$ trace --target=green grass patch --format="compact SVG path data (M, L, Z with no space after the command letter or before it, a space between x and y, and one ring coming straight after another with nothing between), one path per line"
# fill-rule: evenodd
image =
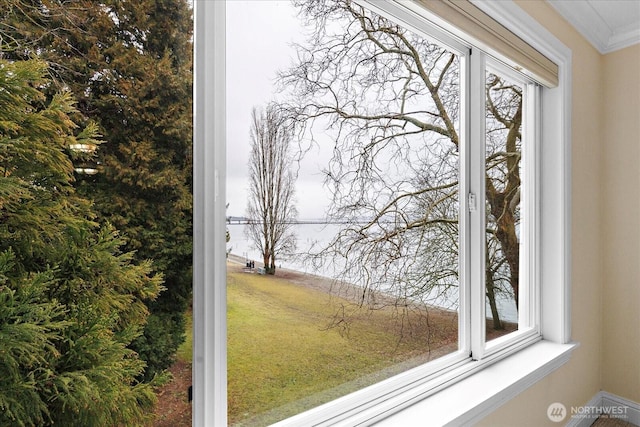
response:
M295 414L380 380L408 367L401 363L416 359L425 361L424 356L429 346L436 348L452 344L457 338L457 323L452 315L428 315L424 312L403 312L393 308L376 310L359 309L349 302L277 277L243 273L232 269L227 276L228 389L229 423L239 425L265 425Z
M192 311L188 310L185 314L185 340L178 348L176 356L178 360L184 362L188 363L192 363L192 359L193 353L192 349L193 345L193 320Z

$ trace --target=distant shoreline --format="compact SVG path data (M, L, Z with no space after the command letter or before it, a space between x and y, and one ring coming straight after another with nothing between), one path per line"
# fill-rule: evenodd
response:
M316 290L330 295L348 300L358 304L366 304L369 300L364 293L367 292L363 287L324 276L307 273L285 268L278 268L274 277L287 280L297 285ZM399 303L397 299L392 296L379 291L367 291L374 293L370 297L378 306L400 306L407 303ZM517 323L502 319L502 323L506 330L500 331L493 330L490 326L493 318L487 317L487 339L492 339L505 333L513 331L517 329ZM241 256L229 254L227 266L234 272L241 272L246 269L246 259ZM457 311L444 308L432 305L415 304L423 310L436 310L441 313L446 314L455 314L457 317ZM257 274L257 267L263 267L263 263L254 260L256 268L252 269L251 274Z
M401 302L393 296L380 291L376 291L364 288L361 286L324 276L308 273L286 268L277 268L276 273L274 277L292 282L297 285L312 289L337 297L345 299L359 305L363 305L371 304L377 309L390 306L399 307L403 306L408 307L412 305L421 310L437 310L438 312L450 314L454 313L457 315L456 311L432 305L425 305L416 303L412 304L406 301ZM264 263L254 260L255 267L249 271L246 266L246 259L241 256L229 254L228 259L228 268L231 268L233 272L239 272L243 271L252 274L258 274L258 268L262 268Z
M277 268L275 277L287 280L298 285L317 290L332 295L350 299L357 299L357 296L362 294L364 288L352 284L348 284L325 276L317 275L286 268ZM232 268L234 272L243 271L250 273L257 274L257 270L264 266L262 262L250 259L255 262L255 267L248 271L246 265L247 258L229 253L228 258L228 267ZM343 288L348 288L349 292L345 293Z

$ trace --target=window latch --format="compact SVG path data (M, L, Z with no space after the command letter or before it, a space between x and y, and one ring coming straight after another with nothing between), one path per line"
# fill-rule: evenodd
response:
M469 212L475 212L477 208L476 205L476 195L473 193L469 193L468 196L468 206Z

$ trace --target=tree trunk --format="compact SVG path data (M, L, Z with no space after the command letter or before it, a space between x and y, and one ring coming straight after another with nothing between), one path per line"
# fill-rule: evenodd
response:
M268 251L265 251L263 254L263 265L266 273L267 272L268 274L269 265L270 255Z
M505 203L505 197L503 193L497 192L487 179L487 198L489 201L491 213L496 219L496 230L495 235L500 244L501 249L509 267L510 281L511 286L514 293L516 308L518 308L519 274L519 244L516 232L514 215ZM487 280L487 290L490 284Z
M488 298L492 316L493 320L493 329L498 330L504 329L504 326L501 321L495 298L494 285L493 278L493 274L491 270L487 264L486 273L486 294Z

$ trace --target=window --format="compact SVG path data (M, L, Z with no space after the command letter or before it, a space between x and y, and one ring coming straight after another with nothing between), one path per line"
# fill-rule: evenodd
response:
M562 344L569 342L568 313L567 186L568 127L566 123L569 57L562 47L547 52L560 63L560 87L555 89L540 88L528 78L508 68L481 51L451 39L426 23L423 12L414 4L406 6L390 3L377 13L391 15L416 32L434 34L457 54L461 65L460 127L461 131L460 164L454 167L460 177L457 198L450 207L457 204L460 249L457 256L460 294L458 351L433 363L426 364L282 422L286 425L343 423L349 425L380 420L412 403L432 395L442 395L444 386L452 381L460 381L492 363L499 363L524 346L531 346L542 337L551 342ZM206 135L220 142L224 137L222 91L224 78L222 54L199 63L205 52L202 42L211 42L214 50L223 51L223 43L211 32L202 29L205 19L213 19L213 27L224 28L224 5L196 3L196 151L195 179L197 239L194 248L196 252L194 301L195 343L195 425L204 425L204 421L225 423L225 362L224 333L225 327L223 269L204 263L204 259L224 260L224 201L221 195L224 181L224 144L204 145ZM500 295L517 303L517 314L511 315L514 332L493 340L487 333L485 312L491 312L498 321L515 308L500 304ZM491 199L501 193L502 209ZM198 122L204 115L218 120ZM506 208L512 217L505 225ZM569 351L564 347L552 359ZM510 14L519 13L508 6ZM523 120L512 120L518 114ZM536 45L548 45L539 40Z

